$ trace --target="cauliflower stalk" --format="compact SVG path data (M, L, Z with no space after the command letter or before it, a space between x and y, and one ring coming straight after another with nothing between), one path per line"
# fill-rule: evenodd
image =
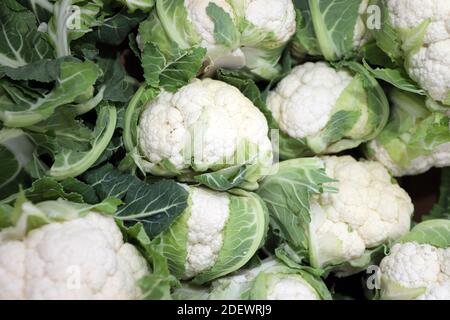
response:
M184 285L180 288L175 290L174 295L175 299L197 299L220 300L331 300L331 296L327 288L320 278L312 275L305 270L290 268L278 260L273 258L267 258L254 267L244 269L233 275L216 280L207 288L198 288L188 285Z
M393 60L400 62L404 61L405 68L412 79L416 81L435 100L450 106L450 5L449 1L433 0L371 0L375 4L380 5L383 9L383 27L378 31L373 32L378 44Z
M201 80L196 79L176 92L172 93L164 91L144 105L139 121L135 141L125 145L143 172L164 176L177 176L182 180L199 182L219 191L226 190L236 186L251 190L257 189L257 182L272 163L272 146L268 136L268 126L264 115L236 88L223 82L209 79ZM127 111L130 120L137 112L134 98ZM130 123L125 127L125 141L132 130L137 126Z
M388 172L381 164L371 161L357 161L348 155L340 157L325 157L321 159L298 159L281 162L277 174L268 177L263 181L259 193L266 202L271 216L271 226L282 243L280 247L292 260L298 263L306 260L312 267L326 271L334 271L339 275L346 275L365 268L386 243L398 239L409 231L413 207L411 200L407 193L394 182Z
M387 300L450 300L450 221L446 220L429 220L416 226L396 244L391 249L390 254L381 261L379 272L378 274L381 286L380 293L380 298Z
M347 0L343 1L327 0L295 0L297 12L297 30L293 40L292 53L297 57L302 58L306 55L315 56L322 56L328 61L335 61L357 55L360 48L370 40L370 33L367 28L365 21L369 0Z
M281 70L278 64L283 50L295 31L295 11L291 0L162 0L156 2L156 9L140 27L140 45L145 54L145 46L149 44L157 46L160 50L166 53L174 52L173 43L181 50L187 50L197 47L201 47L207 50L204 72L208 74L218 68L244 69L264 79L271 79L277 76Z
M27 201L20 203L11 214L13 218L17 219L16 224L0 231L0 299L139 299L142 294L138 281L150 272L145 260L134 246L124 242L122 234L114 219L110 216L101 214L96 211L105 208L81 205L59 200L33 204Z
M413 175L422 173L428 170L432 167L441 167L450 166L450 111L430 110L426 98L421 96L396 89L391 91L390 96L393 106L392 114L388 124L383 130L377 138L369 143L366 148L368 156L382 163L396 176Z
M193 283L201 284L234 271L245 265L261 246L265 237L268 222L266 206L256 194L236 190L235 194L222 193L201 188L186 186L190 193L188 202L189 206L174 222L171 227L155 239L155 244L167 258L171 272L179 279L192 279Z
M293 69L290 74L280 81L274 90L268 94L267 105L281 132L280 139L280 156L284 159L289 159L316 154L335 153L356 147L363 142L372 139L381 131L388 119L388 102L382 90L374 78L367 73L362 66L356 63L347 63L348 68L343 67L336 69L323 62L308 62Z

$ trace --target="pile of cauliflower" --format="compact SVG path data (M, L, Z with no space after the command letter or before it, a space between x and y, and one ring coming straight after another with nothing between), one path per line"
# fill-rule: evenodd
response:
M144 82L128 81L134 96L125 101L115 101L120 112L111 142L86 172L63 179L47 177L45 161L35 164L34 144L53 149L52 143L34 138L41 134L58 134L59 127L52 128L51 121L23 130L0 125L0 156L17 159L17 168L5 161L6 170L18 170L14 178L29 174L14 193L2 192L12 181L0 181L0 299L120 299L133 300L146 298L224 300L334 300L353 293L337 293L333 282L360 275L361 290L350 298L392 299L450 300L450 1L446 0L175 0L137 1L121 0L122 11L146 13L139 26L130 27L130 47L142 66ZM434 167L443 171L438 205L426 216L420 218L403 177L426 173ZM83 130L64 137L54 160L64 164L73 159L65 144L84 144ZM185 194L185 200L156 188L169 181ZM374 5L383 13L380 28L372 30ZM376 270L374 287L363 287L373 266ZM346 20L330 13L345 9ZM103 203L111 200L117 205L112 209ZM26 142L28 151L16 147ZM91 174L105 169L111 174ZM79 147L83 156L91 151ZM0 82L0 95L7 91ZM42 180L51 187L42 189Z

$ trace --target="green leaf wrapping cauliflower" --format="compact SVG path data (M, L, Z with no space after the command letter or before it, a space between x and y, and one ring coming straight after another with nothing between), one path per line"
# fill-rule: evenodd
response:
M411 232L405 236L396 244L391 249L390 254L381 261L380 268L378 274L381 286L380 293L380 298L388 300L450 300L450 220L430 220L419 224L413 228Z
M123 241L123 236L113 217L98 213L106 208L87 206L59 200L42 202L34 205L30 202L23 202L10 213L12 219L19 217L14 226L0 230L0 299L137 299L141 297L141 290L137 282L149 273L148 264L135 247Z
M381 5L383 13L383 22L381 30L374 32L378 45L394 60L398 61L404 60L406 70L413 80L417 81L421 87L435 100L450 106L450 5L449 1L433 0L371 0L376 4Z
M322 56L328 61L335 61L357 55L358 51L370 38L370 33L366 27L365 21L369 0L346 0L342 1L328 0L296 0L295 3L297 11L297 30L293 40L292 52L296 56L301 58L305 55L316 56Z
M204 283L234 271L246 264L261 246L266 235L268 221L267 210L262 200L255 194L242 191L235 195L217 192L195 187L187 187L190 193L188 202L189 206L180 217L176 219L170 228L155 239L155 243L163 255L168 258L170 271L179 279L190 279L197 284Z
M291 0L162 0L156 2L156 9L150 16L148 20L141 25L139 40L145 56L146 52L145 45L150 43L156 46L160 52L167 54L168 60L174 60L174 43L180 50L187 50L197 47L207 48L206 63L206 74L220 67L236 69L243 68L265 79L271 79L277 76L280 70L278 63L283 50L295 31L295 11Z
M139 151L135 158L143 170L156 175L179 176L183 180L191 180L205 184L216 190L227 190L236 186L248 189L257 189L257 182L272 163L272 146L268 136L268 126L264 115L236 88L223 82L207 79L203 80L195 80L174 93L163 92L146 105L140 117L137 143Z
M323 62L308 62L293 69L290 74L281 81L274 90L270 91L267 98L267 106L281 131L280 142L280 158L289 159L316 154L322 154L335 153L356 147L363 142L369 140L377 135L385 125L388 117L388 103L384 94L375 79L368 74L359 64L353 63L344 64L352 69L342 68L336 69Z
M303 270L291 268L272 258L268 258L255 267L243 269L237 273L217 280L212 283L210 288L204 289L193 288L187 285L175 290L174 295L175 299L197 299L220 300L331 300L331 296L326 286L320 278L314 276Z
M381 246L400 237L409 231L413 206L407 193L393 182L387 170L380 163L369 161L357 161L348 155L340 157L324 157L322 162L318 159L298 159L281 162L277 173L269 176L263 181L258 193L266 203L270 213L271 226L275 233L286 245L280 246L296 263L308 262L314 268L325 270L335 270L343 275L364 269L370 262L373 255L377 253Z
M390 121L377 138L369 143L366 147L367 153L369 157L378 161L385 165L395 176L414 175L422 173L428 170L432 167L443 167L450 166L450 111L445 112L440 110L430 111L425 97L395 89L390 92L390 99L393 104L393 109Z

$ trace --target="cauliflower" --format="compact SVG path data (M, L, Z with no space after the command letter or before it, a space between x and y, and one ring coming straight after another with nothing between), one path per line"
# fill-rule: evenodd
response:
M268 285L268 289L267 298L269 300L320 300L320 298L313 288L308 284L301 278L297 276L293 275L285 276L277 276L277 275L270 278Z
M264 79L272 79L278 75L280 71L278 64L283 50L295 32L296 24L296 16L294 6L291 0L180 0L173 1L164 0L157 2L155 19L150 20L148 28L139 30L150 34L140 38L162 48L167 48L168 44L173 42L183 49L187 49L200 46L207 49L206 59L203 72L208 75L219 68L241 69L243 68ZM167 35L167 40L160 36L162 32ZM142 49L146 43L140 43Z
M304 300L330 300L331 296L325 284L318 278L303 270L291 268L285 265L280 261L274 258L267 258L258 265L251 268L242 269L236 274L218 279L213 282L210 287L204 288L199 288L184 284L181 288L175 290L174 295L175 299L230 300Z
M444 239L448 239L450 224L449 220L430 220L417 225L400 243L396 243L391 249L390 254L381 261L378 274L381 286L381 290L380 295L381 299L406 299L429 300L450 300L450 245L447 240L441 241Z
M267 224L267 213L264 204L257 195L243 191L235 191L240 195L234 195L209 190L202 188L185 186L189 191L189 206L167 231L162 233L155 241L163 254L168 258L171 272L179 279L193 279L193 282L201 284L236 270L242 266L251 258L261 245L265 235Z
M225 168L250 162L263 168L272 165L272 146L268 136L268 127L267 122L262 113L236 88L223 82L209 79L204 80L195 80L175 93L163 92L146 106L140 118L139 127L139 144L142 155L151 163L148 167L151 173L176 176L183 172L192 171L201 173L210 170L216 171ZM260 178L260 171L253 171L254 177L246 177L254 182Z
M121 232L112 217L105 216L95 212L89 212L86 216L66 221L47 224L32 230L24 237L20 239L9 238L10 229L4 229L0 235L0 299L137 299L142 295L137 281L149 273L146 261L132 244L124 243ZM27 202L21 206L24 211L40 211L39 205L35 206Z
M410 76L420 84L430 95L433 99L448 104L450 96L450 4L448 1L434 0L390 0L386 2L389 12L390 20L392 24L400 33L406 30L415 30L427 24L423 39L422 46L412 48L411 52L407 52L406 68ZM414 35L418 34L418 31L413 31Z
M449 122L450 111L445 112L438 110L432 111L428 110L426 101L424 97L395 89L391 91L390 96L393 106L392 114L387 126L383 130L377 138L369 143L366 148L368 157L376 160L380 162L390 170L394 176L414 175L423 173L434 167L443 167L450 166L450 120Z
M387 170L378 162L362 160L358 161L349 156L294 159L275 164L277 171L263 180L258 193L266 203L271 217L271 225L275 237L283 242L278 249L295 262L301 261L325 272L334 271L339 277L363 270L380 251L383 246L401 237L409 231L414 208L410 198L406 192L395 183Z
M330 184L338 189L338 193L324 193L313 197L311 208L311 236L315 238L312 243L315 247L313 265L320 267L331 263L337 264L361 257L367 249L374 248L384 243L397 239L409 231L411 217L414 209L410 198L406 192L396 184L392 184L392 179L387 170L380 163L369 161L357 161L348 155L341 157L328 157L324 158L327 176L338 181Z
M190 216L187 222L188 232L187 254L185 266L186 277L190 278L212 267L216 261L223 244L223 237L222 233L229 217L229 199L227 194L216 193L205 189L197 188L191 192L191 199L192 203ZM214 211L209 209L214 207Z
M367 97L368 93L364 87L362 75L353 75L346 69L337 70L322 62L308 62L293 69L269 94L267 100L267 105L282 132L287 135L286 140L295 140L299 146L292 148L282 147L289 144L281 144L280 151L282 158L295 158L303 155L332 153L355 147L378 131L387 118L388 114L387 104L377 115L372 109L373 107Z

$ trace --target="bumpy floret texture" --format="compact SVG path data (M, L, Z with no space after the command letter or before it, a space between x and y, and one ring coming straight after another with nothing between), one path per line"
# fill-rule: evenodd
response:
M380 275L387 278L405 288L426 288L426 292L416 298L419 300L446 300L450 299L450 249L439 249L427 244L420 244L413 242L394 245L389 256L385 257L380 264Z
M207 13L206 9L210 3L214 3L225 11L230 16L233 21L236 21L236 17L233 9L231 5L225 0L184 0L184 4L186 8L188 14L188 18L201 38L206 42L205 47L216 44L214 36L214 23Z
M213 266L218 256L223 244L223 231L229 216L229 196L225 193L221 193L199 188L191 188L191 197L190 216L187 223L188 227L187 256L185 266L185 274L186 278L190 278Z
M278 123L281 130L294 138L299 139L316 134L322 130L330 120L331 112L339 97L352 80L352 76L347 72L342 70L337 71L329 66L325 63L321 62L314 63L308 62L293 69L291 73L278 84L275 90L271 91L268 96L267 104L273 116Z
M259 160L271 163L271 143L268 137L268 126L264 115L236 88L223 82L209 79L204 80L195 80L175 93L163 92L156 99L149 103L141 116L139 127L140 131L140 148L144 156L152 163L156 164L163 160L167 160L179 170L193 167L203 171L214 165L237 165L233 157L245 141L259 147Z
M357 258L363 254L365 249L373 248L390 240L396 239L409 231L411 216L413 212L413 207L410 197L402 188L392 182L389 173L380 163L371 161L357 161L348 155L341 157L324 157L326 172L328 176L339 181L333 184L338 188L338 193L326 193L316 196L314 200L323 211L325 218L320 220L316 228L316 240L319 244L322 240L331 242L330 237L341 243L342 257L346 261Z
M355 48L359 48L365 44L370 38L370 32L368 32L365 21L364 16L365 15L368 8L369 2L369 0L363 0L360 5L359 10L359 14L355 27L353 40L353 44Z
M444 101L447 97L450 91L450 36L448 39L430 44L426 47L422 47L416 54L412 55L408 69L410 76L421 84L429 93L432 98L439 101Z
M295 18L296 18L295 10L291 0L244 0L245 12L245 19L260 29L273 34L279 43L287 43L289 40L295 32L296 26Z
M267 290L267 299L270 300L320 300L316 292L302 279L298 276L292 275L293 276L283 275L279 276L275 275L270 278Z
M417 27L429 19L431 22L428 27L424 39L424 45L418 52L413 54L410 59L408 69L410 76L420 84L423 88L427 90L432 98L438 101L445 101L450 91L450 2L439 0L389 0L387 3L390 14L391 20L394 26L401 29L409 29Z
M148 268L145 260L133 246L123 242L122 235L113 218L90 212L86 217L59 223L53 223L31 231L22 241L3 241L0 246L0 299L136 299L140 297L141 291L136 281L148 273Z
M390 170L393 175L398 177L408 175L415 175L423 173L434 167L443 167L450 166L450 142L437 146L429 156L421 156L413 159L407 167L400 167L394 162L387 151L377 140L370 141L369 147L372 151L376 160L381 163Z
M410 29L418 26L428 19L432 20L431 21L426 33L424 41L428 44L444 40L450 38L450 2L441 0L388 0L387 4L390 14L391 21L395 27L403 29Z

